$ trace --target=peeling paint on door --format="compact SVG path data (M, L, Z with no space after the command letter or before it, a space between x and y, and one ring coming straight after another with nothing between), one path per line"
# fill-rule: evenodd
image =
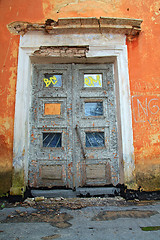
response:
M30 162L29 167L29 185L32 187L63 187L72 188L86 186L103 186L109 184L117 184L119 177L118 152L117 135L117 123L115 97L113 68L113 64L55 64L53 65L34 65L33 76L34 74L33 82L31 120ZM61 84L56 87L56 82L50 87L52 79L43 78L48 74L54 76L61 75ZM45 85L41 83L45 80ZM52 125L53 119L55 124ZM87 84L90 80L90 85ZM44 110L42 106L44 103Z

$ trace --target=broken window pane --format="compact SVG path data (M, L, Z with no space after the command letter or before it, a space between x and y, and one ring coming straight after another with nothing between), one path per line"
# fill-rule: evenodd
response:
M62 133L43 133L43 147L52 147L57 148L61 147L61 145Z
M84 74L84 87L102 87L102 74Z
M103 114L103 102L86 102L85 105L85 116L102 116Z
M104 147L104 132L87 132L86 135L86 147Z
M43 78L44 87L50 88L57 87L61 87L62 85L62 75L60 74L47 74L46 72L45 77L46 78Z

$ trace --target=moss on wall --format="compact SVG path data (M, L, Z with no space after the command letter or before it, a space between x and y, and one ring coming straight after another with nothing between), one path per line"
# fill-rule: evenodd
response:
M24 175L24 170L22 169L18 171L15 171L13 168L12 179L12 186L10 190L10 195L19 195L23 196L23 195L25 191Z
M136 167L137 171L136 172L136 179L138 186L141 186L142 190L147 191L158 191L160 188L160 165L156 165L144 166L139 165L137 166Z
M12 171L3 171L5 172L0 172L0 196L1 196L9 192L10 191L12 176Z

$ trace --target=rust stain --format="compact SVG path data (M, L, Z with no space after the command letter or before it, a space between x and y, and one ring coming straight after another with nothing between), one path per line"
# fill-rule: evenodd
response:
M23 149L23 151L22 155L24 156L25 152L25 149Z
M71 180L72 178L72 172L73 162L72 162L68 164L68 179Z
M33 142L37 139L33 136L35 135L32 133L31 135L32 140L30 141Z
M89 154L88 157L90 159L94 159L94 155L93 154Z

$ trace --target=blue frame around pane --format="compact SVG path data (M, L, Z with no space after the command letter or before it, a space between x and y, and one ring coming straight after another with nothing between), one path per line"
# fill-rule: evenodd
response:
M62 144L62 133L43 133L43 147L49 147L60 148Z

